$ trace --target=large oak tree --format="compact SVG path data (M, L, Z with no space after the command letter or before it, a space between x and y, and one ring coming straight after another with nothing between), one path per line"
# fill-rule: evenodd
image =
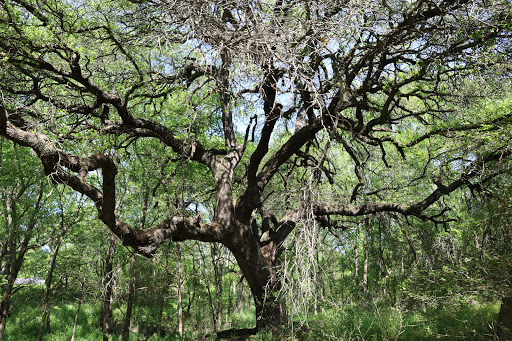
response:
M323 1L180 1L164 0L104 1L0 0L0 135L35 152L50 179L92 199L100 219L124 243L149 258L166 239L223 243L233 254L252 291L256 305L257 327L282 322L286 313L278 298L280 280L277 267L285 239L309 217L330 230L343 227L342 217L359 217L386 212L439 223L451 219L444 208L434 203L465 185L476 190L505 171L512 149L506 140L484 141L465 146L448 158L440 151L419 163L417 173L402 173L399 164L434 143L441 147L446 139L461 144L468 132L501 128L511 123L510 109L472 117L463 110L493 85L497 98L506 88L510 56L511 3L505 0ZM141 229L123 219L122 207L116 206L116 181L130 159L127 149L148 138L161 144L163 177L159 184L172 183L172 164L196 164L208 170L209 193L214 194L214 217L209 220L177 210L155 225ZM301 172L307 173L324 197L297 195ZM391 179L389 183L370 181L377 167ZM345 181L340 184L339 173L344 171Z

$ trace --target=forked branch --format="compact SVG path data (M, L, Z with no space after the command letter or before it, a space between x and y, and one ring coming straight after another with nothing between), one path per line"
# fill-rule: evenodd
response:
M436 181L436 189L424 199L413 204L403 204L388 202L371 202L360 205L342 204L315 204L313 210L315 215L319 218L321 222L325 223L325 217L334 215L343 216L361 216L385 212L391 212L401 214L405 216L414 216L423 220L427 220L439 223L439 214L426 212L428 208L440 199L443 195L447 195L464 186L476 187L471 181L482 176L484 166L491 162L500 162L504 159L512 155L512 147L506 146L489 153L474 161L467 167L467 171L462 173L459 178L446 185ZM489 177L484 177L483 181ZM493 172L499 172L498 169Z

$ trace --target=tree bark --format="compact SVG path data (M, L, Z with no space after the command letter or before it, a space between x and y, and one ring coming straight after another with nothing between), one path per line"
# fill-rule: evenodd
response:
M122 341L129 341L130 327L131 318L132 314L134 301L135 297L136 275L136 257L133 253L131 261L131 274L129 287L129 291L127 301L127 306L126 313L123 325L122 337Z
M364 229L365 227L364 236L364 254L363 275L363 280L362 285L363 289L363 293L367 293L368 289L368 272L369 250L369 219L365 217L364 224Z
M230 250L234 255L245 279L246 279L252 292L256 310L256 328L259 329L267 327L280 326L285 323L287 316L286 308L279 298L278 292L281 288L281 283L274 263L277 250L277 246L272 243L260 248L259 242L255 240L251 230L246 225L242 225L236 230L238 233L230 238L230 241L235 243L227 245ZM237 241L243 241L243 245L237 245Z
M512 340L512 296L502 297L502 301L498 317L498 336L500 340Z
M183 337L184 332L183 309L183 268L181 251L181 247L178 241L176 244L176 251L178 262L178 274L177 278L178 284L178 293L177 291L178 299L178 331L181 337Z
M167 244L164 250L163 254L165 261L165 272L162 281L160 296L159 309L158 315L157 330L157 341L159 341L164 334L165 336L165 330L162 334L163 325L162 327L163 318L163 314L165 303L166 298L169 288L169 278L168 274L170 273L169 264L169 244Z
M2 339L5 331L6 326L7 318L10 313L11 303L11 297L13 293L14 282L17 276L18 270L16 264L16 259L12 263L7 265L10 268L6 270L8 270L7 281L2 287L2 295L0 305L0 339ZM11 259L16 256L15 255L11 255Z
M25 251L22 251L20 255L16 258L14 262L11 266L11 268L7 278L7 282L2 286L2 295L0 305L0 340L2 339L5 331L6 326L7 318L10 314L11 310L11 297L15 292L14 287L14 283L16 279L22 264L24 260Z
M2 296L2 300L0 303L0 339L2 339L4 334L6 325L7 317L9 315L10 307L10 297L11 293L8 289L4 291Z
M165 330L163 334L162 332L163 314L164 308L166 295L168 288L168 286L167 275L163 281L163 283L160 295L161 295L159 303L158 319L157 324L157 341L159 341L164 334L165 336ZM166 266L167 268L167 263Z
M354 282L356 287L358 287L359 283L359 256L358 243L359 233L359 229L360 228L356 227L356 232L354 240Z
M209 310L211 317L210 322L211 320L213 328L217 333L216 322L216 311L214 303L214 299L210 287L210 275L207 270L207 264L208 264L206 256L203 252L200 245L197 244L198 251L201 257L202 265L203 263L202 275L208 295L207 294L208 300L208 304Z
M105 259L105 270L103 284L103 292L101 310L100 314L99 323L102 328L103 336L103 341L108 341L110 331L111 327L112 317L112 303L114 287L114 283L115 277L113 271L113 263L115 251L116 241L115 235L111 233L108 247L107 252Z
M220 259L221 255L220 251L220 245L216 244L212 244L210 247L212 262L214 270L214 276L216 297L214 301L215 311L215 318L216 330L221 330L222 324L222 270L220 264Z
M71 341L74 341L76 332L76 328L78 323L78 319L81 307L81 305L83 301L83 297L85 293L84 286L85 288L85 277L82 281L81 285L81 289L80 296L78 301L78 305L75 316L72 334L71 339Z

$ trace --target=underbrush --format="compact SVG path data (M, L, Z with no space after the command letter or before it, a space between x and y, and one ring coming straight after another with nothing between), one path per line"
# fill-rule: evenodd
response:
M42 316L42 308L40 305L41 300L42 288L34 287L28 287L19 292L13 305L11 314L7 320L6 329L3 340L10 341L14 341L37 340ZM45 333L42 340L49 341L57 341L70 340L72 336L76 313L78 306L78 299L71 303L68 302L62 298L56 297L51 310L51 333ZM85 302L80 305L74 341L99 341L103 340L102 331L98 328L99 302ZM133 332L130 336L130 340L136 341L143 340L156 340L156 336L149 339L141 333ZM115 341L121 341L121 336L119 332L115 335L110 335L108 340ZM165 341L178 339L173 335L164 336L159 339ZM138 325L131 328L137 329Z
M37 340L39 333L42 312L41 308L36 305L25 305L19 305L14 307L12 314L7 320L6 331L3 340L11 341L30 340ZM51 323L52 333L44 336L44 341L70 340L72 335L76 311L78 304L59 304L53 307L51 313ZM102 340L102 333L96 328L98 320L94 318L98 313L92 305L85 303L81 305L80 312L78 316L77 327L75 333L75 340L91 341L98 340Z
M381 306L376 304L362 305L349 305L341 306L337 309L329 309L318 314L298 319L282 330L262 330L250 340L348 340L366 341L383 340L491 340L495 339L495 325L499 309L501 303L479 303L475 301L462 301L428 306L416 306L412 308ZM20 295L14 305L12 313L8 319L4 341L37 340L42 312L40 305L40 291L36 290L27 295ZM69 303L57 299L52 307L51 318L52 333L44 335L44 341L58 341L71 339L78 302ZM102 334L98 326L99 304L91 302L81 304L75 336L75 340L91 341L102 340ZM250 328L254 326L254 310L237 313L226 317L224 326L230 328ZM156 333L143 333L142 319L139 315L139 325L134 325L129 339L133 341L146 340L157 340ZM201 328L194 326L194 330L188 330L186 339L198 339L205 335L211 327L206 325ZM167 316L168 330L174 330L175 315ZM168 332L160 340L179 340L177 334ZM121 340L120 332L108 339L114 341ZM140 308L138 314L146 315L150 312ZM193 321L184 321L187 326L192 328Z
M309 318L307 323L289 325L286 331L265 330L260 332L254 339L263 340L285 339L290 340L343 340L347 341L402 340L424 341L431 340L496 340L494 327L499 309L499 302L481 304L473 302L464 304L449 304L415 310L409 310L391 307L367 306L344 306L339 309L330 309Z

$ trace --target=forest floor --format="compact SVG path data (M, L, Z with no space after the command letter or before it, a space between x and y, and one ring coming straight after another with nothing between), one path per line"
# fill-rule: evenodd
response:
M330 309L308 316L307 322L303 319L296 319L283 330L264 330L249 338L252 340L342 340L423 340L495 340L494 328L499 310L499 302L478 303L474 301L466 304L448 304L435 307L417 307L408 310L389 307L365 306L343 306L338 309ZM4 340L11 341L37 340L42 310L40 306L40 295L34 293L16 301L11 315L8 319ZM72 331L78 303L55 303L52 308L51 322L52 332L44 337L45 341L71 340ZM83 303L80 311L75 336L76 341L87 341L102 340L102 334L98 326L98 309L95 303ZM157 340L156 334L149 335L133 331L130 337L131 341ZM202 337L196 328L194 332L188 330L186 340L193 340ZM251 314L244 314L246 321L239 321L241 327L252 327ZM167 334L159 340L177 340L176 334ZM112 335L109 340L121 340L120 335Z

